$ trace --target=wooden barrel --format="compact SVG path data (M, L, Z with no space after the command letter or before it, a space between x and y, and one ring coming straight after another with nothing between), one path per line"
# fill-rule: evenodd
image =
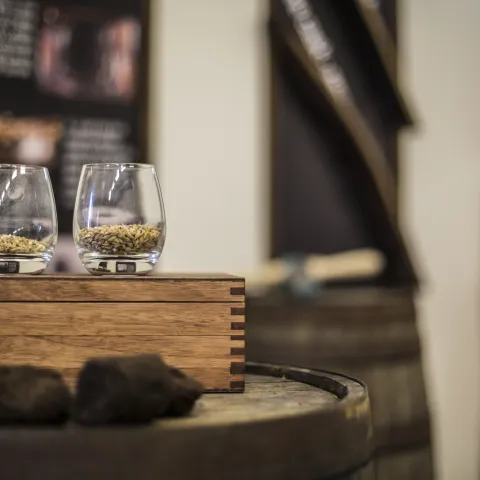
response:
M338 375L303 369L249 363L247 367L247 386L245 394L207 394L201 399L190 417L160 421L153 425L139 427L89 428L74 427L41 429L0 429L0 459L2 480L25 479L72 480L193 479L266 480L316 480L325 479L372 480L372 467L368 465L372 450L369 399L364 385L353 379Z
M429 414L427 404L421 360L421 348L417 329L414 304L411 292L385 289L347 288L327 291L313 302L294 302L276 296L247 300L247 359L288 364L312 368L330 369L357 377L366 383L372 403L377 478L382 480L433 479L430 445Z

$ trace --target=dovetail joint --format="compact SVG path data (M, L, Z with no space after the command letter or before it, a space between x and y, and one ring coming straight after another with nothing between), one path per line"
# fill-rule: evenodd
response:
M245 335L231 335L230 338L233 341L245 341Z
M245 348L231 348L231 355L245 355Z
M230 390L232 391L239 392L243 392L245 389L245 382L243 381L231 381L230 384Z
M245 373L245 363L243 362L232 362L231 365L230 372L232 375L243 374Z
M245 296L245 287L231 287L230 290L230 294L233 296Z
M234 330L245 330L245 322L232 322L231 325L231 329Z

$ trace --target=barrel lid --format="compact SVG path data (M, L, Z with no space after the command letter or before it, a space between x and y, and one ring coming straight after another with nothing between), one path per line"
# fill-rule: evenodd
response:
M361 382L341 375L299 368L249 363L247 367L247 386L245 394L207 394L201 400L190 417L164 420L150 426L89 429L71 426L64 429L40 428L0 429L0 460L2 464L2 478L48 478L52 480L99 478L106 480L125 478L169 478L179 480L197 478L228 478L232 480L293 478L297 479L328 478L358 469L367 463L371 455L372 437L369 400L366 388Z

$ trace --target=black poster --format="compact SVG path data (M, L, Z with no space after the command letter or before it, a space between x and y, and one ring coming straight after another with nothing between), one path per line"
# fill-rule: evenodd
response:
M52 178L58 214L60 232L70 232L72 227L72 215L80 172L83 164L105 162L134 162L142 159L146 149L144 142L146 127L147 32L148 0L64 0L60 1L38 0L0 0L0 163L15 163L47 166Z

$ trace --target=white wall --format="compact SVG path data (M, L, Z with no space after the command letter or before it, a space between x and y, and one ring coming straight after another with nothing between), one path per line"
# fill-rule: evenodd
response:
M480 2L476 0L404 0L402 11L404 61L400 70L412 92L421 122L420 131L405 139L403 151L403 219L412 237L427 278L420 304L428 371L431 383L431 400L435 415L437 458L441 478L447 480L477 480L480 431L479 413L480 275L480 125L478 118L480 103L480 58L478 54L480 43Z
M160 85L152 102L152 153L157 159L167 212L167 240L161 267L168 271L227 271L233 273L254 267L262 260L266 250L266 219L268 195L262 181L267 158L266 147L268 136L265 127L266 78L264 24L267 2L259 0L154 0L153 54L152 85Z

